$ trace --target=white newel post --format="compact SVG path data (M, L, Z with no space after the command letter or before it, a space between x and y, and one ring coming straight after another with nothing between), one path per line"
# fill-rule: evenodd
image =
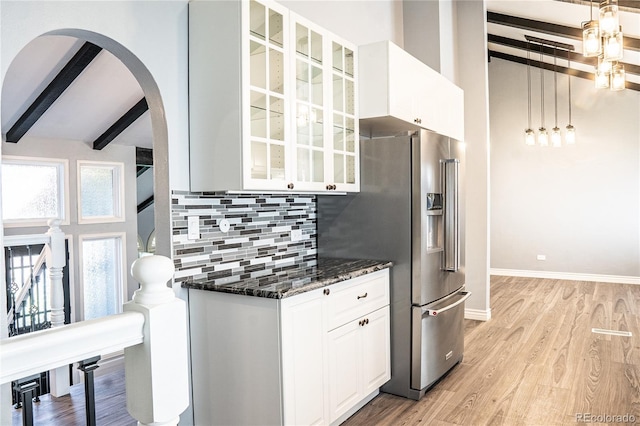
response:
M64 325L64 302L63 277L63 269L66 263L65 235L59 227L62 222L60 219L51 219L48 221L49 229L47 232L50 240L46 250L46 262L50 287L51 327L58 327ZM50 371L50 392L52 396L57 397L69 394L70 390L69 371L67 365Z
M127 407L130 414L142 425L178 425L180 415L189 405L186 302L175 297L173 290L166 285L175 272L173 262L167 257L154 255L140 258L133 263L130 273L142 286L135 292L131 301L124 304L124 312L141 312L145 318L143 343L125 349L125 372Z

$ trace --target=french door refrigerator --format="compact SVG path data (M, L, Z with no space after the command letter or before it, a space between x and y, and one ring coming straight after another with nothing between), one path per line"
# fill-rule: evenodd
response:
M463 335L464 301L471 295L464 289L464 200L463 193L464 171L464 146L461 142L424 130L415 133L385 138L360 139L361 193L342 196L318 195L318 250L321 257L367 258L393 261L391 272L391 380L382 387L382 391L418 400L444 375L462 360L464 345Z

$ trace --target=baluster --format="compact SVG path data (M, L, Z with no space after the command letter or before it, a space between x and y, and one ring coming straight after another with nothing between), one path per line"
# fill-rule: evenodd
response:
M84 374L85 405L86 423L87 426L95 426L96 424L95 399L94 382L94 371L99 367L98 362L100 360L100 356L96 356L79 362L78 367Z
M58 219L50 219L48 222L50 229L46 232L50 239L48 247L46 250L46 262L51 292L51 328L64 325L64 293L62 280L63 268L66 262L65 243L65 236L58 226L63 222ZM64 366L50 371L50 393L55 397L59 397L70 393L70 388L68 367Z
M16 381L14 388L19 394L22 402L22 422L23 426L33 426L33 399L34 393L38 385L37 379L38 375L36 374Z

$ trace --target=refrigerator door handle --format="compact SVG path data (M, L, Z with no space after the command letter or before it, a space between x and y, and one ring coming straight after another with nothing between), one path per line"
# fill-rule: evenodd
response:
M457 294L457 296L463 296L454 302L448 305L438 309L429 309L425 306L422 310L422 315L426 314L430 316L436 316L459 305L469 298L472 293L467 291L462 291Z
M452 272L456 272L460 269L459 226L459 166L460 160L456 159L447 159L442 161L442 183L444 195L444 240L443 269Z

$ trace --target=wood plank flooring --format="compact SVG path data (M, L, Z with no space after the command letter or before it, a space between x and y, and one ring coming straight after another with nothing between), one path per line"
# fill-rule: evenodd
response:
M124 370L103 375L95 378L96 420L97 426L137 426L137 421L131 417L126 409ZM41 401L33 404L34 426L65 426L86 425L85 412L84 385L80 383L72 386L70 395L54 398L49 394L40 397ZM22 409L13 409L12 422L14 426L22 426Z
M382 393L344 423L343 426L400 425L418 424L429 425L576 425L578 415L634 415L636 423L640 423L640 286L618 284L507 277L492 277L491 286L492 321L484 322L466 320L465 325L465 356L463 361L418 402ZM136 425L125 409L124 380L122 372L96 378L97 425ZM56 399L45 396L39 404L34 404L35 425L84 425L84 404L83 387L75 386L71 396ZM632 338L591 333L592 328L631 331ZM13 425L21 425L20 410L14 410ZM599 423L616 423L614 418Z
M625 415L634 416L636 424L640 422L640 286L605 283L507 277L491 277L491 304L493 320L486 322L465 320L465 359L418 402L382 393L344 423L343 426L420 424L429 425L563 425L576 424L581 413L585 417ZM631 331L633 337L623 337L591 333L593 328ZM624 418L601 418L599 423L623 423Z

